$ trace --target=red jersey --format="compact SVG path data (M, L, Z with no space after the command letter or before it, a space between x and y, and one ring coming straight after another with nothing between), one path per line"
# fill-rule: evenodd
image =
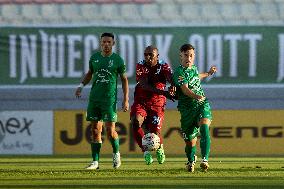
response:
M136 68L136 80L137 84L135 88L134 99L134 103L141 103L147 105L164 106L166 103L166 97L163 95L159 95L151 91L150 91L143 89L139 83L139 80L144 77L148 77L148 84L158 89L163 90L166 88L166 83L168 82L172 84L172 71L169 65L165 62L161 60L159 60L158 64L152 67L147 65L145 61L144 60L137 63Z

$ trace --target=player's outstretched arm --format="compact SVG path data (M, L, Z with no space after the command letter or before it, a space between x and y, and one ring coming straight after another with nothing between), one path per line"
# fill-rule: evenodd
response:
M84 86L88 84L92 78L92 72L90 69L84 76L81 82L76 89L75 94L76 97L79 98L81 97L81 93Z
M212 66L209 70L208 72L201 73L199 74L199 78L202 79L210 76L216 73L217 71L217 67L216 66Z

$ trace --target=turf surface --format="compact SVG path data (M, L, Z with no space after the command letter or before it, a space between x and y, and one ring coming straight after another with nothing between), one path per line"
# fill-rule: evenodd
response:
M190 173L185 170L185 158L178 158L168 157L165 163L161 165L156 161L151 165L145 165L143 158L130 158L122 157L123 163L119 169L115 170L112 167L111 157L105 157L100 159L100 170L84 170L84 168L89 162L91 158L81 157L47 157L19 156L0 156L0 188L18 188L22 189L27 188L89 188L152 188L230 188L284 188L284 158L252 157L248 158L214 157L210 158L210 168L207 173L201 172L198 163L194 173Z

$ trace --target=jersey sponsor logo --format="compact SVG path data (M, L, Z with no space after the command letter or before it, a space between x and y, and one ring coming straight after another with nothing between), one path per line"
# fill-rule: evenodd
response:
M105 78L107 77L104 75L98 74L98 81L97 79L96 83L109 83L109 80Z
M142 67L142 68L137 69L136 73L137 72L136 74L140 76L141 75L144 73L146 74L150 72L149 71L146 67Z
M99 83L108 83L111 81L108 79L108 75L111 75L111 72L109 70L105 69L100 69L97 73L96 71L97 77L96 84Z

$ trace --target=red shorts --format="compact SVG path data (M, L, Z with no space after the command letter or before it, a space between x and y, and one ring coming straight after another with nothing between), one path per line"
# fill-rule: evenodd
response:
M131 110L130 115L132 117L138 115L140 115L145 118L144 119L143 125L145 128L147 130L152 133L161 133L160 131L162 127L162 125L164 118L164 106L145 105L141 103L135 103L131 106Z

